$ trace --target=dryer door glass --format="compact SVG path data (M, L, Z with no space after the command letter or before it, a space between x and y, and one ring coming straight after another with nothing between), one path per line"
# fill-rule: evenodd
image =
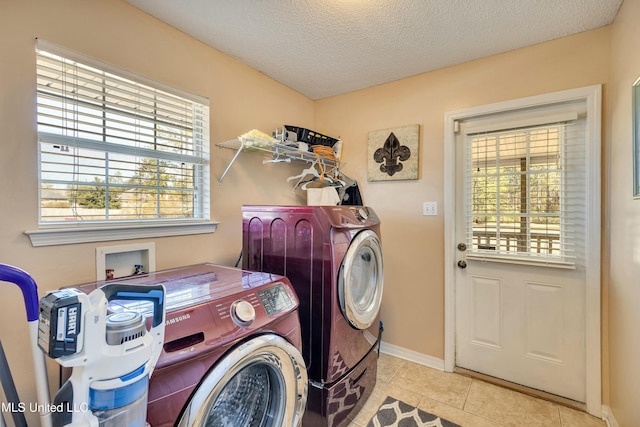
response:
M379 312L383 289L383 274L382 253L378 237L373 230L364 230L356 235L346 253L340 268L338 280L338 289L341 308L344 316L351 325L358 329L366 329L374 322Z
M178 426L199 427L225 427L229 426L258 427L296 427L302 416L306 402L307 390L307 377L304 362L298 350L281 337L274 335L264 335L253 339L239 346L218 362L204 378L180 416Z

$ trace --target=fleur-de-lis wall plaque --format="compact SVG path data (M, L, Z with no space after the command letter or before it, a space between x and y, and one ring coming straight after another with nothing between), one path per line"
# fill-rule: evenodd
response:
M411 155L410 149L406 145L401 145L398 139L392 131L387 138L382 148L377 149L374 154L374 159L377 163L381 163L380 167L380 171L389 175L392 176L403 169L403 162L409 159Z
M412 125L397 128L374 131L369 133L368 149L368 181L393 180L403 180L418 179L418 159L419 137L419 125Z

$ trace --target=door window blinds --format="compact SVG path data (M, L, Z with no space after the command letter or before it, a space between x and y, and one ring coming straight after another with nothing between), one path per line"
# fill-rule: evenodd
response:
M126 73L39 41L37 52L37 113L40 177L39 181L40 225L138 221L205 221L209 219L209 100L162 87Z
M586 175L585 171L586 147L584 122L575 121L469 134L465 135L465 220L467 224L467 240L470 254L566 263L574 265L582 259L581 250L584 246L586 201Z

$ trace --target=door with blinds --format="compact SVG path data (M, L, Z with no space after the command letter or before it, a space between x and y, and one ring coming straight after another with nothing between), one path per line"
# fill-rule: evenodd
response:
M562 104L501 113L460 121L456 139L456 269L455 277L456 327L456 366L585 403L586 258L585 252L587 229L587 166L586 109L583 102L568 102Z

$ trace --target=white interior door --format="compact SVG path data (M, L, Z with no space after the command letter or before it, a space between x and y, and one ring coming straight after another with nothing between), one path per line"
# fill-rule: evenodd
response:
M590 150L587 120L588 105L583 99L465 118L456 122L459 128L455 138L455 247L453 251L455 291L455 365L467 369L582 402L587 402L587 306L588 264L592 260L589 235L599 232L590 215Z

